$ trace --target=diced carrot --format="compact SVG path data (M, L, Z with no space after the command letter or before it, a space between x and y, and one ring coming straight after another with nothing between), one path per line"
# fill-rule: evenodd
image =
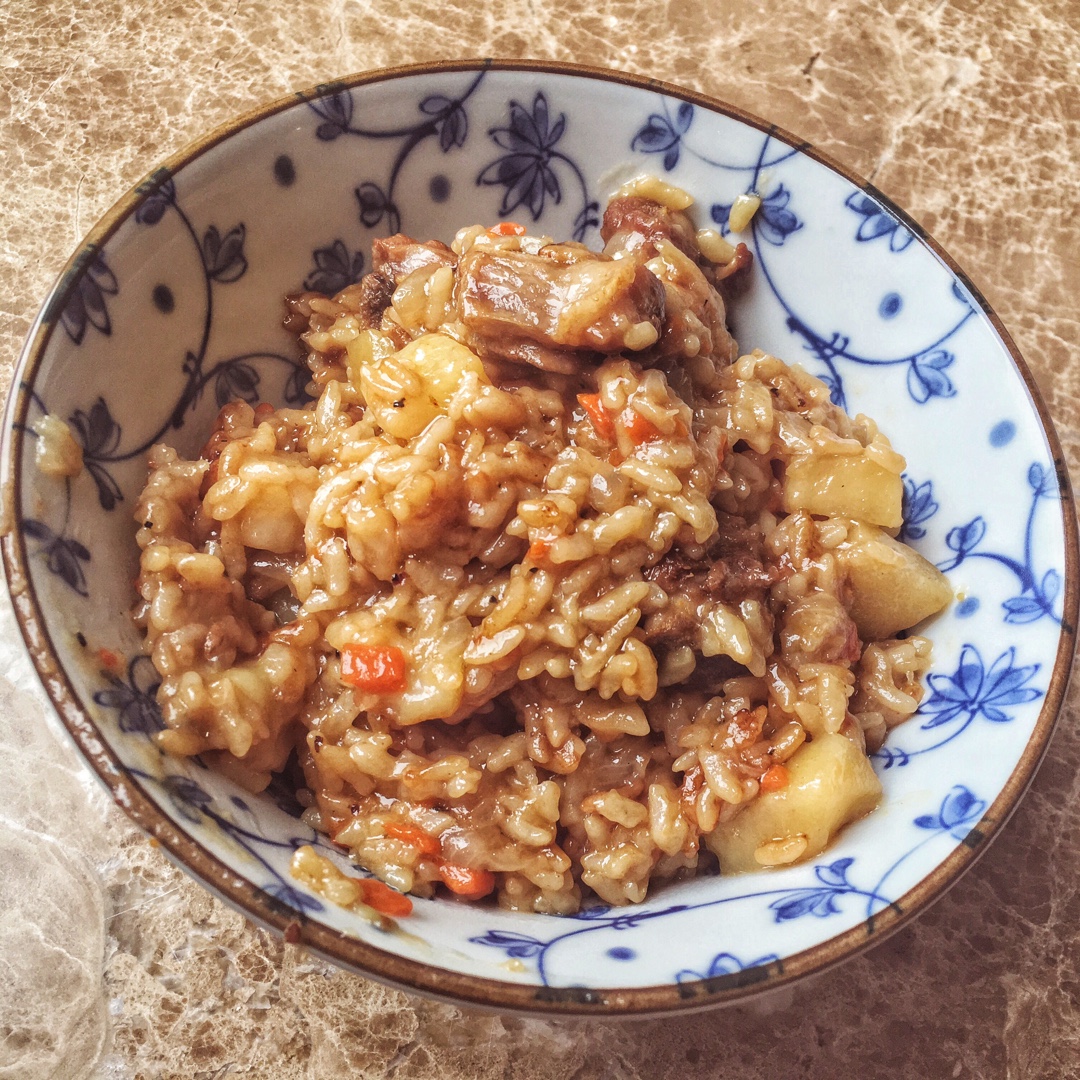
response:
M346 644L341 651L341 677L343 681L361 690L377 693L386 693L401 690L406 683L406 662L404 652L399 648L392 646L372 646L361 644Z
M622 414L620 418L624 428L632 441L637 445L662 438L662 433L653 423L636 411L628 408Z
M539 563L543 561L550 552L552 544L545 540L536 540L530 544L527 553L527 557L534 563Z
M577 399L588 415L596 433L602 438L613 441L615 434L615 429L611 415L601 401L599 394L578 394Z
M444 884L454 893L467 899L473 900L485 897L493 891L495 886L494 874L487 870L472 868L450 863L443 863L439 868L439 875Z
M504 221L488 229L489 234L496 236L517 236L524 235L526 231L525 227L519 224L508 221Z
M362 891L362 899L365 904L382 914L393 917L401 917L408 916L413 911L413 905L409 897L393 889L384 883L375 879L364 879L359 881Z
M270 403L266 402L262 402L254 409L254 418L256 423L260 423L275 412L274 406Z
M387 835L408 844L417 849L422 853L429 856L438 856L441 850L440 844L437 838L432 836L419 827L407 823L389 822L384 827Z
M782 764L774 764L765 771L760 780L760 791L765 792L773 792L780 791L788 785L790 778L789 770Z
M97 656L100 664L108 670L113 671L118 670L121 666L121 659L118 654L107 648L103 647L98 649Z

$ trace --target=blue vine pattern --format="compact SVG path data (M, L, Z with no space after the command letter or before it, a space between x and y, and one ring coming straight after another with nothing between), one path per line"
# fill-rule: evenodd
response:
M690 102L680 102L672 115L670 98L662 97L660 102L661 112L651 114L631 140L631 151L649 154L663 154L662 164L665 171L670 172L676 167L683 152L705 164L727 171L759 174L762 170L772 168L800 153L800 147L783 147L773 158L761 158L754 164L727 161L710 156L691 145L688 137L696 112L695 108Z
M192 825L203 826L208 821L217 827L262 867L271 880L260 888L280 907L283 913L311 914L325 911L325 905L317 898L291 884L263 853L266 849L290 852L306 844L325 846L325 841L314 829L306 836L293 836L285 840L270 839L259 832L258 819L245 800L236 794L230 797L230 811L224 812L218 808L212 795L188 775L166 772L161 778L133 767L129 770L135 777L160 787L179 816ZM248 821L251 827L241 825L233 819L239 813Z
M401 139L401 145L391 165L388 179L381 185L367 179L354 188L361 223L370 229L384 224L390 234L401 230L401 212L395 200L396 187L405 163L417 146L429 139L436 139L443 154L463 146L468 136L469 124L464 105L484 80L486 71L480 71L460 96L451 97L441 94L428 95L419 102L418 109L424 118L417 123L389 129L367 128L354 123L354 103L350 90L330 84L318 88L316 97L308 99L301 95L301 99L320 120L315 131L316 138L325 142L348 136L385 140Z
M871 755L887 769L896 766L906 766L914 757L934 751L956 739L979 717L991 723L1010 723L1014 718L1013 707L1031 702L1043 696L1044 691L1028 684L1040 670L1040 663L1016 666L1016 648L1012 647L1002 653L987 667L978 648L969 642L962 647L957 669L950 675L931 673L926 678L932 693L921 705L916 715L926 717L918 730L929 731L951 728L942 738L918 749L910 750L890 744Z
M588 909L564 920L578 925L546 940L513 931L491 930L469 939L472 943L500 950L510 959L534 961L537 975L544 986L549 986L548 955L556 945L601 930L626 931L655 920L679 913L702 910L747 900L771 898L768 909L773 912L773 922L782 923L806 917L824 918L841 913L840 899L851 896L865 898L869 904L878 904L881 908L893 906L893 901L875 890L864 890L851 881L848 876L855 859L847 857L813 868L815 881L808 886L780 889L766 889L693 904L678 904L655 910L612 913L619 909L603 907ZM772 959L767 957L746 966L750 967Z
M218 407L238 398L253 404L259 403L261 378L254 362L267 360L286 365L290 372L283 392L287 403L297 405L306 401L307 370L286 356L268 352L253 352L230 357L207 367L206 362L212 331L215 287L239 281L247 271L245 224L239 223L224 231L211 224L200 234L178 201L174 180L167 171L161 169L136 189L143 199L134 215L136 223L153 228L169 213L176 214L197 252L203 277L205 301L202 331L197 347L186 352L181 368L187 382L166 422L134 447L121 448L123 431L102 395L87 409L76 409L68 418L69 431L82 450L84 468L96 486L98 503L105 512L112 512L125 497L109 467L142 456L171 429L179 429L210 385ZM71 479L67 479L64 522L59 530L33 518L22 519L22 532L41 545L35 554L44 557L46 568L82 597L89 596L83 565L92 559L87 547L67 534L71 505ZM87 322L106 334L112 333L101 294L115 295L120 287L99 252L88 264L72 295L82 299L69 301L60 318L75 344L82 340ZM47 404L24 383L33 407L47 414ZM333 269L330 260L324 259L324 268ZM336 247L330 248L331 257L338 255ZM315 253L318 270L320 252Z
M508 126L489 128L489 138L507 152L486 166L477 177L477 185L501 186L506 189L498 212L503 218L524 205L536 222L542 216L548 195L558 205L562 199L562 186L553 164L559 163L569 169L581 188L583 205L573 224L572 236L575 241L583 240L589 229L599 226L599 203L589 198L587 182L579 166L566 154L556 149L566 130L567 122L566 113L561 113L552 123L546 94L538 90L530 110L515 100L510 100Z
M1056 569L1050 568L1040 575L1035 569L1034 530L1039 504L1044 501L1057 501L1060 497L1054 472L1035 461L1029 467L1026 478L1032 493L1031 503L1025 524L1023 553L1020 559L997 552L979 550L987 532L987 523L980 514L965 524L952 528L946 536L946 544L954 556L938 565L943 572L949 572L972 558L987 559L1002 565L1015 576L1020 586L1020 593L1005 600L1002 605L1006 613L1004 621L1011 624L1027 624L1048 617L1060 624L1063 616L1055 606L1062 589L1062 577Z
M919 815L912 824L930 834L893 863L886 871L875 887L875 892L880 892L893 873L914 854L933 841L945 837L972 847L976 846L983 838L977 826L987 808L987 803L977 797L965 785L955 785L944 797L936 814ZM871 926L874 915L873 900L867 904L866 916Z

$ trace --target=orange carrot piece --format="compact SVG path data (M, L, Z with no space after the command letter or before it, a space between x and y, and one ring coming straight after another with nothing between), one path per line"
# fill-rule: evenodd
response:
M545 540L537 540L531 543L527 551L527 557L534 563L539 563L543 561L550 552L552 544Z
M488 229L488 233L494 236L517 236L524 235L526 231L525 227L514 222L504 221Z
M362 891L363 902L381 914L393 917L404 917L410 915L413 909L413 905L409 897L399 892L382 882L375 879L364 879L359 881Z
M406 662L404 652L399 648L392 646L372 646L360 644L346 644L341 651L341 677L343 681L361 690L377 693L393 692L403 689L406 681Z
M483 898L492 892L495 887L494 874L487 870L472 868L450 863L443 863L439 868L439 875L444 884L454 893L464 898L472 900Z
M607 440L614 440L615 430L612 417L600 399L600 394L580 394L576 396L579 403L587 413L594 429L599 436Z
M440 844L437 838L427 833L422 829L412 824L395 822L389 822L384 826L386 834L415 848L425 855L432 856L438 856L441 850Z
M121 666L121 660L118 654L110 649L102 647L97 650L98 661L106 669L112 671L118 670Z
M789 770L782 764L774 764L765 771L760 780L760 791L765 792L775 792L784 789L788 784L790 780Z
M628 408L622 414L620 418L624 428L632 441L636 445L662 438L662 432L649 420L634 410Z
M271 416L275 411L274 406L270 403L266 402L262 402L254 409L254 418L257 424Z

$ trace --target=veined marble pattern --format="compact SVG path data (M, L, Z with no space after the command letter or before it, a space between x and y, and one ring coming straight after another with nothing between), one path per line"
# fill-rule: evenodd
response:
M0 379L5 385L33 314L70 249L110 203L167 153L248 106L345 72L396 63L469 55L535 56L618 66L701 89L788 127L870 179L927 227L972 275L1011 332L1043 388L1075 478L1080 461L1080 368L1069 361L1080 333L1075 297L1080 289L1080 124L1074 77L1080 66L1080 2L914 0L901 8L856 0L702 4L496 0L489 5L322 1L291 5L217 0L74 3L61 8L9 0L0 6L0 137L7 167L0 185ZM384 1077L598 1077L774 1076L781 1060L805 1076L1056 1078L1080 1075L1080 963L1074 931L1080 916L1080 740L1075 687L1033 790L987 857L926 916L863 957L751 1008L627 1026L501 1018L423 1002L319 965L254 929L165 862L93 786L69 749L44 724L8 617L0 629L5 678L0 687L0 817L7 850L0 899L8 915L0 931L0 1076L69 1078Z

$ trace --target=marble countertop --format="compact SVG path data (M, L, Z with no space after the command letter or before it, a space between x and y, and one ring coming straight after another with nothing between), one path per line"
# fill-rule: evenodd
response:
M46 717L33 674L17 651L15 623L5 606L0 620L0 1077L128 1080L358 1077L403 1080L719 1077L1080 1078L1080 679L1073 686L1041 772L1009 826L976 867L916 923L842 967L746 1006L699 1016L624 1024L501 1017L424 1001L327 967L252 926L170 865L108 800ZM70 251L99 215L158 161L201 133L260 102L345 73L406 62L484 55L582 61L651 75L718 96L804 136L907 208L970 273L1024 353L1053 415L1075 483L1080 476L1080 368L1071 355L1080 336L1080 98L1080 0L917 0L895 5L858 0L666 1L491 0L489 4L390 0L74 0L66 5L0 0L0 388L5 388L37 307Z

